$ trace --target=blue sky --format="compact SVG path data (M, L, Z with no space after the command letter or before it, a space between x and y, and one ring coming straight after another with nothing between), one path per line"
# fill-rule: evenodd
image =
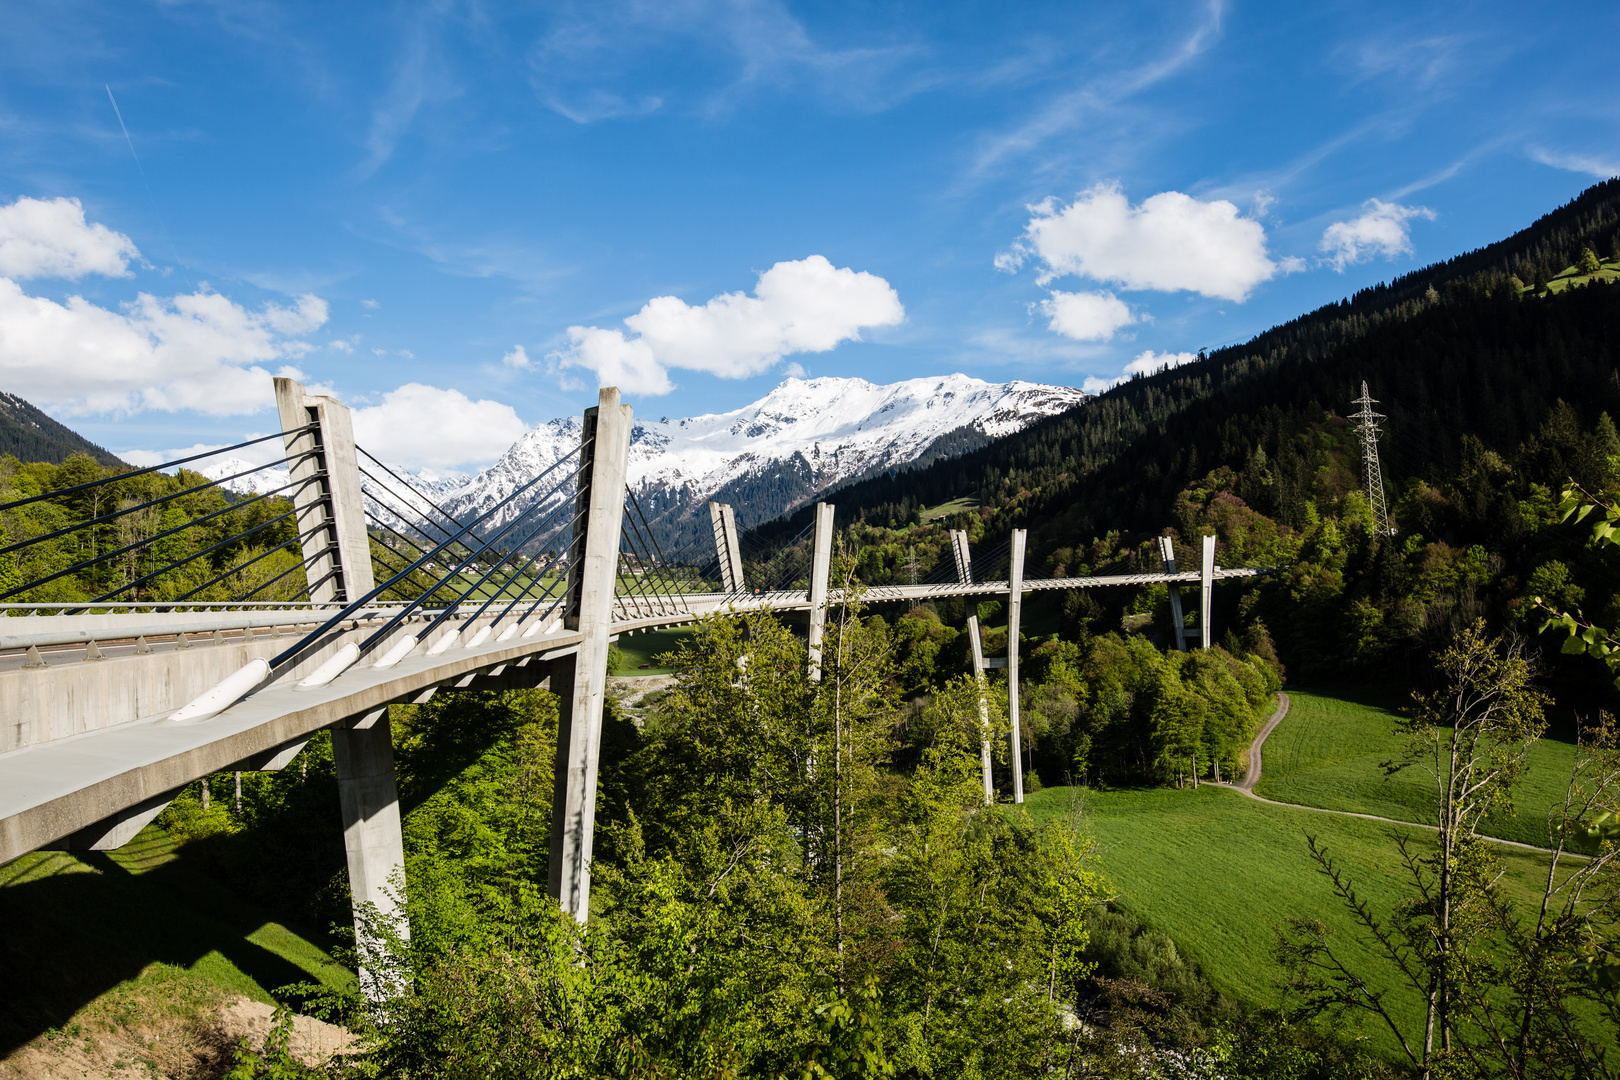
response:
M522 426L584 408L600 378L622 384L639 412L672 416L730 409L754 400L788 374L858 376L878 382L950 372L1091 386L1251 334L1393 274L1497 240L1620 168L1619 11L1613 5L761 3L410 4L9 2L0 39L0 388L23 394L110 449L155 451L226 442L273 428L267 376L290 367L361 409L361 439L411 467L468 468L492 459Z

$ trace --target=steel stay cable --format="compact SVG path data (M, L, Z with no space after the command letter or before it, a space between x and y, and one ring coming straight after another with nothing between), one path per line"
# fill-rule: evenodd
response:
M304 641L319 637L349 618L365 604L370 602L399 579L392 580L374 588L364 596L350 603L315 630L288 649L278 654L270 660L272 675L287 662L297 656L302 649ZM565 459L559 461L515 490L488 510L463 526L457 537L471 531L480 522L526 491L562 464ZM430 559L433 553L429 552L409 566L399 576L409 575ZM407 608L394 618L383 630L388 631L398 624L411 609ZM581 446L582 451L593 439L588 439ZM442 550L444 544L435 550Z
M489 597L471 617L469 621L474 621L485 613L492 604L540 558L545 554L547 549L541 548L528 558L522 566L508 576L507 580ZM529 583L518 596L513 598L490 625L495 626L510 611L511 607L522 600L542 578L531 576ZM563 504L529 534L515 549L519 553L529 539L542 530L551 527L559 512L567 506ZM579 510L570 522L571 528L588 510Z
M469 621L475 621L482 616L513 580L517 580L540 558L547 553L545 548L535 552L507 583L484 603ZM491 623L492 628L500 623L517 604L521 603L542 579L542 576L531 576L529 584L524 587L523 591L506 604L502 611ZM559 578L543 592L542 599L551 594L551 588L566 583L566 578ZM570 523L570 527L588 512L581 509Z
M438 549L425 549L405 535L397 531L370 511L366 510L366 516L379 527L386 530L401 541L407 544L419 554L424 554L431 550L440 550ZM389 550L404 557L403 553L398 552L390 548Z
M229 481L303 457L311 456L316 451L310 451L295 455L291 455L276 462L241 472L151 500L138 505L118 510L53 531L28 538L0 548L1 555L113 520L189 494L219 486Z
M424 639L453 614L472 593L482 587L496 571L511 556L505 556L491 567L459 596L449 602L439 613L436 618L417 635L419 640ZM520 551L524 544L544 529L548 528L566 502L547 515L525 535L521 541L515 546L514 551ZM509 531L525 517L527 513L520 515L502 529L492 540ZM362 651L369 645L369 641L361 645Z
M376 549L371 549L370 553L373 565L382 567L388 577L392 578L398 572L398 568L380 557ZM398 598L403 601L411 599L400 585L395 584L384 587L391 589ZM390 551L391 555L399 553Z
M241 532L158 570L136 579L116 589L95 598L93 602L102 602L127 590L138 586L188 564L198 558L208 555L245 537L295 515L300 511L295 508Z
M663 606L664 599L656 594L653 576L654 567L650 559L645 553L647 549L644 538L640 537L639 531L632 517L628 522L630 527L628 531L621 527L621 541L630 546L630 553L643 567L643 572L638 583L632 573L632 589L623 596L648 600L650 606L655 609ZM636 548L636 539L642 539L642 548L638 552ZM649 598L649 590L653 590Z
M296 570L308 569L303 563L289 568L268 581L262 584L242 597L244 601L262 591ZM309 596L310 584L306 581L305 587L302 591L305 596Z
M327 522L323 521L275 547L267 550L254 558L224 572L205 584L175 599L179 601L183 601L230 575L255 563L273 553L294 543L302 543L306 538L327 527ZM300 560L304 563L313 562L313 558Z
M301 427L264 436L231 446L205 452L152 466L142 468L73 486L15 500L0 504L0 512L43 500L107 484L130 479L200 459L215 456L276 438L303 433L318 426L315 422Z
M384 574L374 574L374 578L392 575L394 571L392 567L373 556L374 570L380 567ZM408 601L410 595L397 586L392 586L389 591L393 593L394 598L402 602Z
M362 466L360 470L362 475L372 479L379 487L368 493L374 502L408 526L415 527L411 519L413 511L408 502L395 491L389 488ZM446 531L423 514L417 513L416 518L427 527L419 530L424 540L431 544L443 544L447 541L437 540L427 531L429 527L442 534ZM393 496L405 507L405 513L378 497L378 490L384 491ZM374 521L399 535L397 531L388 526L368 510ZM464 550L471 550L467 545L463 544L459 546Z
M554 495L559 494L568 480L564 479L537 500L532 502L493 534L481 538L480 547L470 552L457 567L446 574L419 599L424 601L438 592L455 578L461 575L469 565L478 570L477 558L481 554L492 551L500 552L501 558L489 566L490 573L514 554L537 532L552 521L568 505L566 501L560 502L542 521L542 525L531 531L513 552L502 552L494 546L497 541L531 514L536 512ZM572 478L577 484L579 476L589 466L589 462L582 462ZM464 593L455 603L459 603L468 594Z
M645 538L650 543L659 563L667 568L668 564L652 530L633 490L626 488L629 492L632 506L641 522ZM668 587L668 583L666 578L666 593L672 608L679 608L673 594Z
M545 593L538 597L528 610L519 618L519 622L527 621L538 607L550 594L549 586ZM547 617L566 600L567 594L566 590L562 593L546 612ZM570 524L571 530L578 522L587 512L588 508L580 510ZM556 584L566 585L568 579L564 576L558 579ZM499 617L496 622L500 621Z
M279 494L291 488L324 478L324 473L318 473L309 477L292 481L282 487L192 520L182 525L80 562L55 573L32 581L0 594L0 600L67 575L194 527L205 522ZM212 551L262 528L263 522L218 544L207 550ZM143 581L190 561L190 558L171 564L163 570L146 576ZM274 520L278 521L290 515L284 514ZM296 506L290 513L298 513Z
M491 536L484 538L480 549L475 551L445 575L435 587L409 604L359 645L363 654L407 618L415 610L423 606L424 602L452 579L460 574L479 552L490 550L493 544L513 528L538 506L559 492L572 477L566 477L563 481L553 487ZM536 481L563 463L565 459L561 459L548 470L526 484L463 529L468 533L482 518L487 517L504 504L533 485ZM424 556L406 572L427 561L428 556ZM437 626L442 620L442 616L434 621L433 626ZM448 545L441 545L439 551Z
M436 501L431 498L394 472L391 467L382 462L369 452L357 444L357 450L375 463L409 491L416 495L451 523L460 526L460 521L441 507ZM424 513L423 520L432 522L430 517ZM442 532L448 532L435 523L434 526ZM380 480L376 481L381 484Z

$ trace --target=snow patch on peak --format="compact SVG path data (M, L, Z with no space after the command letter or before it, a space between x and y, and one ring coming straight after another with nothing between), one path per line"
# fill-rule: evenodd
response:
M658 505L682 514L695 510L732 481L781 469L797 458L811 470L809 485L812 495L848 479L911 463L942 436L966 428L991 438L1009 435L1036 420L1078 405L1088 397L1079 389L1018 381L994 384L959 373L879 385L860 378L786 378L757 402L728 412L681 418L635 419L628 463L628 481L639 497L654 497ZM491 508L540 472L577 451L581 428L579 418L564 416L526 432L498 462L461 487L445 493L446 507L464 520ZM789 497L781 505L738 507L749 521L767 520L804 500Z

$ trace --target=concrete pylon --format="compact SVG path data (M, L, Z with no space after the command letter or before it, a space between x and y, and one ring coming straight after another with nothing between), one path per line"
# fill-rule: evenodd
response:
M966 584L972 583L971 561L968 537L965 530L951 530L950 537L958 582Z
M986 666L978 618L976 614L967 617L967 628L970 644L970 659L977 688L981 737L981 771L984 801L987 806L994 802L993 757L990 735Z
M308 394L302 384L290 378L274 378L275 395L287 454L305 454L290 465L290 481L302 481L292 493L309 587L310 600L319 603L343 603L366 595L375 587L357 455L350 410L335 398ZM315 428L298 431L313 423Z
M1169 597L1174 641L1178 650L1186 652L1186 631L1179 584L1170 583L1169 588ZM1158 540L1162 569L1164 573L1173 575L1177 572L1173 541L1169 536L1160 536Z
M1216 537L1212 535L1202 537L1200 593L1200 609L1199 626L1202 648L1207 649L1212 646L1212 603L1214 572L1214 560L1216 545Z
M564 605L564 624L583 636L572 661L565 659L553 668L552 691L558 698L560 714L556 757L548 884L550 895L581 923L587 919L602 713L605 699L606 669L621 534L632 409L620 403L617 387L601 388L598 407L585 411L581 471L575 516L580 520L571 549L568 591Z
M401 820L390 726L385 710L367 715L369 727L333 727L331 735L357 941L364 958L367 946L379 943L365 939L362 912L367 903L402 938L409 938L409 925L399 910L404 901L404 861ZM398 993L401 988L388 985L362 961L360 974L362 990L373 1000Z
M728 594L742 592L746 587L740 548L733 510L731 506L710 501L709 506L724 590Z
M981 735L981 769L984 799L987 806L994 802L993 770L993 757L990 736L986 666L977 614L968 615L966 622L970 641L970 659L973 673L979 692L979 708ZM958 581L964 584L972 584L971 555L967 533L963 530L951 530L950 537Z
M1008 638L1007 651L1008 711L1010 726L1010 745L1013 768L1013 801L1020 804L1024 802L1024 792L1020 713L1018 664L1019 638L1024 563L1027 530L1014 530L1011 535L1008 604Z
M818 502L815 507L810 584L808 595L810 605L808 635L808 673L811 681L821 681L822 644L827 614L827 602L834 531L835 506Z

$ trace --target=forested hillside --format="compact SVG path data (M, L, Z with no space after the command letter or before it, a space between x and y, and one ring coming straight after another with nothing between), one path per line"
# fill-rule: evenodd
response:
M1601 615L1614 573L1553 513L1560 487L1572 478L1594 490L1617 482L1614 416L1620 416L1620 290L1605 273L1568 273L1555 288L1536 288L1597 249L1620 261L1620 182L1610 180L1507 241L1400 278L1183 368L1130 382L1086 405L956 460L852 486L829 497L859 539L867 581L883 580L936 557L948 527L965 527L991 547L1012 528L1030 529L1029 565L1037 575L1151 562L1146 540L1168 528L1181 537L1216 533L1221 564L1282 566L1287 571L1254 591L1221 590L1217 627L1267 626L1284 663L1298 674L1365 675L1390 663L1407 665L1474 614L1487 613L1535 630L1534 597L1544 594ZM1359 444L1346 418L1365 379L1384 414L1383 468L1396 537L1375 537L1362 485ZM1079 600L1099 630L1115 625L1122 610L1153 611L1153 597L1103 598L1107 613ZM1565 688L1584 694L1597 689L1567 663ZM922 510L954 501L965 507L925 525ZM794 517L760 531L792 536L803 524Z
M102 466L123 466L122 461L55 420L21 397L0 391L0 454L9 454L23 461L61 463L74 453L86 453Z

